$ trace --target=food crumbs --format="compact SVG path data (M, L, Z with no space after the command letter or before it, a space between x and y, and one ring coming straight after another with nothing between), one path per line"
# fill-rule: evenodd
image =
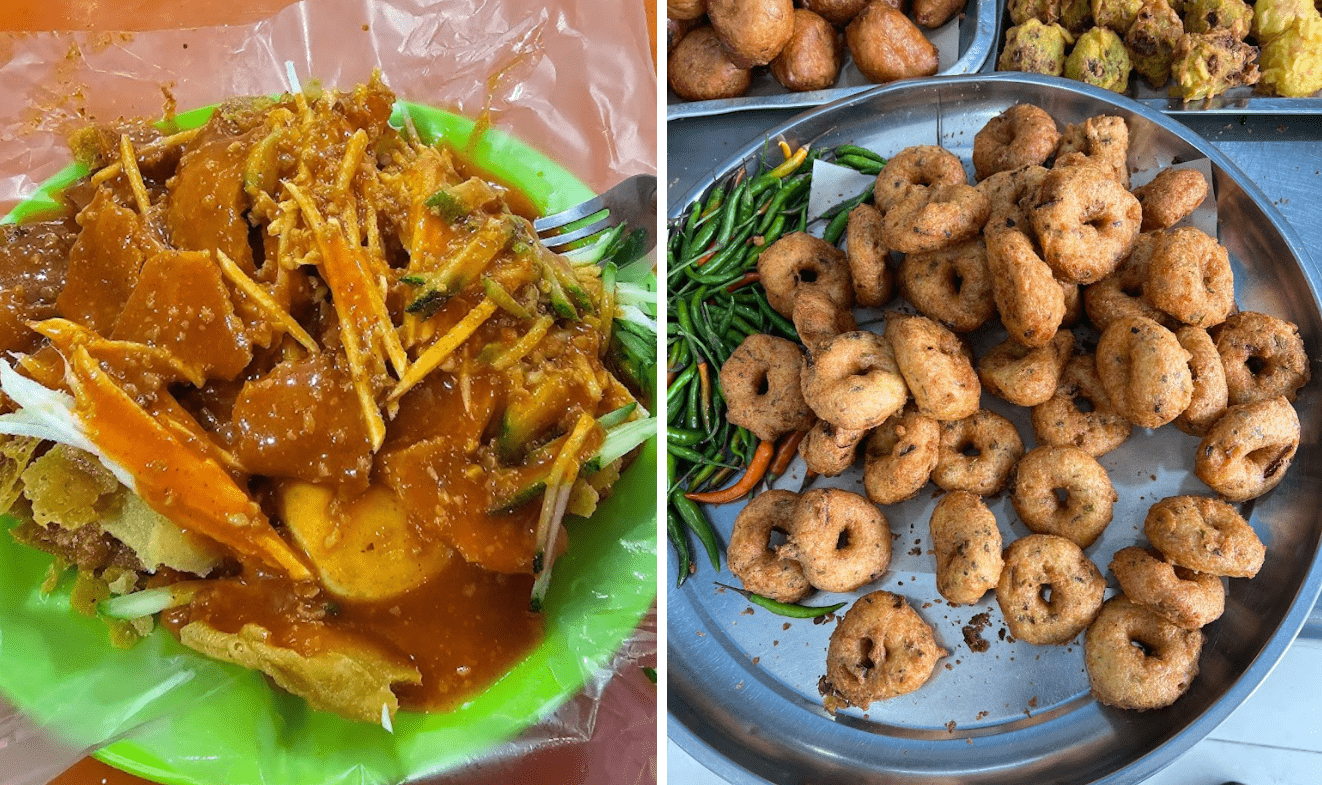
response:
M990 644L981 637L982 633L990 623L990 611L985 611L973 616L968 624L962 628L963 635L965 643L971 651L979 653L985 652L990 648Z

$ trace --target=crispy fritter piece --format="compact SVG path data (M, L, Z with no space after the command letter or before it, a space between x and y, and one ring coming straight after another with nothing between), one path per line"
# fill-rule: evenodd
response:
M1201 34L1185 34L1175 46L1171 73L1175 82L1172 93L1187 102L1214 97L1234 87L1257 84L1261 76L1255 61L1258 49L1224 32Z
M1145 0L1124 38L1133 68L1154 87L1161 88L1169 79L1175 46L1184 33L1182 21L1166 0Z
M1074 36L1059 24L1045 24L1035 18L1007 30L1005 46L997 62L997 70L1036 73L1059 76L1064 73L1066 57L1066 46L1074 42Z

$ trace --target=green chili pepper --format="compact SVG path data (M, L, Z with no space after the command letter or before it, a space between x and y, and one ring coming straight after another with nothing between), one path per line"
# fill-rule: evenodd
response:
M714 247L713 241L720 228L720 221L710 221L700 229L694 237L692 243L684 249L679 266L684 269L693 265L695 261Z
M884 165L887 161L878 154L873 151L854 145L847 144L838 146L834 150L837 160L843 156L854 156L871 159Z
M799 212L795 230L797 232L802 232L806 231L808 220L807 214L808 212L808 205L805 204Z
M697 504L680 493L676 492L671 497L672 503L678 512L681 519L695 535L703 545L714 569L720 571L720 550L715 533L706 517Z
M864 174L874 175L879 174L884 165L880 162L870 158L853 155L846 155L844 156L837 156L836 163L856 170Z
M815 607L779 602L747 590L741 589L718 582L713 582L718 586L737 592L753 603L778 615L790 618L804 619L815 618L832 613L844 607L847 603L843 602L828 606Z
M842 211L831 220L823 234L823 239L832 245L836 245L847 227L849 212Z
M790 199L799 195L810 183L811 179L810 175L804 175L785 182L772 198L768 205L768 209L761 219L757 229L757 234L765 234Z
M722 461L711 458L691 448L671 444L667 444L667 451L678 459L687 461L700 466L713 465L723 468L738 468Z
M700 410L701 388L700 380L690 382L684 420L685 427L691 430L697 430L700 424Z
M739 223L743 222L750 219L754 216L755 198L748 186L748 181L746 180L740 185L737 219Z
M690 447L697 444L703 440L706 434L699 431L671 427L667 429L667 439L668 443L680 446Z
M681 525L674 514L667 514L667 528L670 541L676 550L678 565L678 575L676 581L676 587L681 586L690 574L691 564L691 550L687 538Z
M670 412L678 411L680 402L687 387L697 375L697 362L688 365L675 379L669 386L667 392L667 405Z
M716 183L709 195L706 203L701 210L701 217L707 217L719 210L724 200L726 190L724 184Z
M772 328L784 336L796 342L800 341L797 331L792 324L772 308L766 300L759 300L758 305L764 314L770 321Z
M715 236L715 248L724 249L728 244L737 222L739 206L743 194L747 189L747 183L741 183L736 189L728 204L722 210L721 222L719 230Z
M739 334L740 343L746 338L751 335L763 332L762 328L751 324L741 316L736 315L732 321L731 326L732 330Z

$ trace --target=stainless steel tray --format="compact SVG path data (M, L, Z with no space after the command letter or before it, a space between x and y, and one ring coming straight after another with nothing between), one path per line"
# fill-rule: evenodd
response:
M1255 93L1253 86L1233 88L1214 98L1187 103L1168 94L1169 83L1161 89L1154 88L1135 73L1131 72L1127 96L1145 105L1170 114L1235 114L1304 115L1322 113L1322 92L1303 98L1286 98ZM993 72L1005 42L1005 33L1014 23L1005 9L1005 2L1000 2L996 8L997 25L992 54L984 61L983 72Z
M892 566L882 580L850 595L818 595L811 602L823 604L882 588L907 595L933 627L950 654L927 685L910 695L832 716L823 711L817 689L831 627L776 617L714 587L711 581L738 582L706 564L682 588L668 593L669 736L703 764L732 783L799 783L845 781L900 783L1136 782L1156 772L1216 726L1261 682L1300 629L1322 586L1322 561L1316 559L1322 539L1322 443L1322 381L1316 373L1297 401L1303 436L1295 464L1279 488L1243 509L1268 547L1267 565L1254 580L1230 580L1226 615L1208 628L1199 677L1188 693L1168 709L1138 714L1102 707L1089 697L1080 640L1063 647L1037 647L1000 638L1001 615L991 596L972 607L948 608L935 591L927 525L933 495L884 509L896 536ZM974 133L993 115L1019 100L1040 104L1064 124L1103 112L1123 115L1130 125L1136 160L1209 158L1220 219L1220 239L1232 253L1240 307L1267 311L1298 323L1314 363L1322 356L1322 318L1312 262L1295 234L1242 172L1214 147L1159 111L1085 85L1029 75L1005 74L893 84L807 113L768 133L796 144L863 144L886 155L909 145L937 141L968 160ZM1155 432L1138 431L1123 447L1101 459L1122 497L1111 527L1087 553L1104 571L1114 550L1139 540L1146 506L1168 494L1208 492L1188 471L1194 440L1169 427ZM1002 498L992 503L1007 542L1028 533ZM981 654L969 649L963 629L986 611L990 619L979 635L989 646ZM1033 434L1025 419L986 395L983 404L1012 416L1030 448ZM749 145L715 173L719 177L755 158L761 142ZM736 509L716 508L717 531L727 538ZM672 203L672 214L705 190L700 185ZM855 488L856 474L830 483Z
M737 98L705 101L685 102L671 91L667 91L667 119L715 115L745 110L799 108L817 106L875 87L853 64L847 53L846 61L835 87L823 90L794 93L783 88L766 69L759 69L747 94ZM961 75L978 73L996 46L997 16L1000 0L968 0L960 20L958 61L940 69L939 75Z

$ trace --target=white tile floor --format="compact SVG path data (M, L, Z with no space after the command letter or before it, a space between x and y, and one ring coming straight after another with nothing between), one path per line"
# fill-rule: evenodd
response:
M1261 687L1205 739L1151 779L1144 785L1218 785L1232 780L1249 785L1322 785L1322 639L1297 639ZM672 742L667 742L667 783L690 785L721 785L725 783Z

